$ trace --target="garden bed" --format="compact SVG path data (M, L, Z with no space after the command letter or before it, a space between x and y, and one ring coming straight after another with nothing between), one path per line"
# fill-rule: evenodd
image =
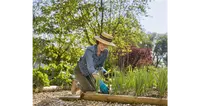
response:
M49 92L45 92L33 93L33 106L155 106L157 105L143 104L130 104L118 103L112 102L114 103L108 102L95 101L85 100L80 100L68 101L64 101L60 99L57 98L67 96L72 96L70 91L68 90L59 90L61 91ZM131 95L134 93L132 92L131 94L131 92L127 95ZM157 95L155 91L154 93ZM78 93L77 95L79 95Z
M134 72L132 69L129 69L125 75L124 73L116 70L113 77L108 76L107 79L102 78L108 85L110 89L110 95L87 95L81 99L77 100L69 101L63 101L58 98L65 97L71 97L70 87L57 87L55 86L45 87L41 89L37 89L31 90L31 106L35 106L36 103L37 105L36 106L52 106L55 104L54 106L98 106L98 105L103 106L129 106L134 103L136 102L141 103L143 103L141 98L148 98L143 102L145 103L149 103L152 101L151 100L155 102L151 104L158 104L154 101L161 101L163 105L163 100L164 100L164 104L169 104L170 84L170 70L164 70L152 71L148 72L144 69L137 70L137 68ZM136 106L154 106L156 105L140 104L138 105L133 105ZM117 102L117 98L123 98L118 100L125 103L123 103ZM98 90L99 85L98 82L96 86ZM131 104L128 104L123 101L124 100ZM81 96L78 93L77 96ZM39 92L40 93L35 93L35 92ZM124 95L125 99L123 99ZM128 96L130 97L125 97ZM101 98L103 99L98 99ZM139 98L141 99L136 99ZM168 100L167 102L165 101Z

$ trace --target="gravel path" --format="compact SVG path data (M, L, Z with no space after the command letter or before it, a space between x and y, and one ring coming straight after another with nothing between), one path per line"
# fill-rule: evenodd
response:
M157 105L152 105L136 104L138 105L134 104L127 104L115 103L105 102L93 101L83 100L67 101L63 101L59 99L58 98L58 97L63 96L67 96L71 95L71 92L69 91L64 90L64 91L47 92L33 93L33 106L155 106Z

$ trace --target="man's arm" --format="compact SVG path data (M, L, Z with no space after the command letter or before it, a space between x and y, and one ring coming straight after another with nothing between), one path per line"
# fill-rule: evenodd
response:
M97 73L97 71L94 67L93 59L92 54L93 56L93 51L92 51L88 49L86 49L85 56L86 56L86 60L87 68L89 72L89 74Z
M105 49L104 52L103 61L99 64L99 68L100 70L103 66L108 56L108 54L109 54L107 49Z
M104 75L107 71L103 68L105 67L103 67L108 56L108 50L106 49L105 48L104 53L103 60L99 65L97 68L97 70L101 71L103 74Z

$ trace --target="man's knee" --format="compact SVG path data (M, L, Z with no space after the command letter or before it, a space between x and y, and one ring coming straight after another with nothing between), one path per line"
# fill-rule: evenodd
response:
M77 81L75 80L73 80L72 83L71 92L72 94L76 94L76 93L79 89L77 85Z

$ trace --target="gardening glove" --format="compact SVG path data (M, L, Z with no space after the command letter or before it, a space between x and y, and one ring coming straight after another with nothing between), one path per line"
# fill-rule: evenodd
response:
M100 91L104 94L109 94L109 89L106 85L102 80L99 80L100 87Z

